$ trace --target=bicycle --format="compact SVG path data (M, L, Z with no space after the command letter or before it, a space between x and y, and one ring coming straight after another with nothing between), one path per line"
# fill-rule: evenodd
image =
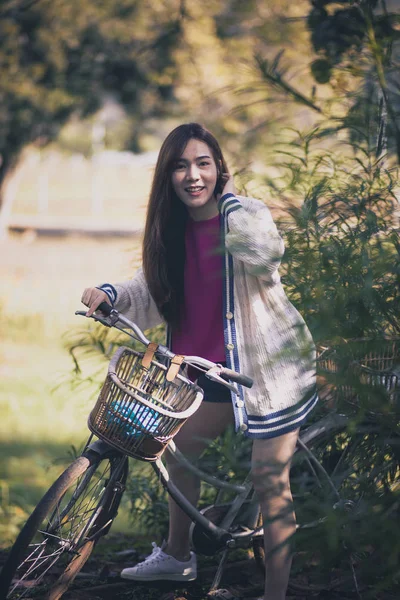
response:
M173 438L186 419L196 410L202 399L202 390L183 375L181 369L183 364L195 366L236 393L236 384L251 386L250 378L199 357L177 357L167 347L150 342L136 324L128 320L104 302L98 309L105 317L96 312L92 318L108 327L115 327L146 346L146 351L141 353L126 347L120 348L110 361L107 376L95 406L89 415L88 426L91 432L82 453L51 486L24 525L10 552L0 575L0 600L33 597L57 600L64 594L89 557L98 540L108 533L117 514L128 476L128 457L149 462L166 491L192 519L191 543L195 553L209 555L221 553L219 565L208 595L216 595L228 554L231 548L253 548L256 564L264 568L262 516L248 475L241 484L221 480L201 470L186 459L175 446ZM306 532L327 522L327 503L340 513L356 507L357 501L354 497L354 467L348 467L354 436L346 436L349 417L332 412L311 425L301 433L297 449L298 459L293 461L294 494L299 522L297 528ZM170 452L191 471L218 490L214 504L201 510L191 505L170 480L161 458L164 451ZM332 434L341 440L341 454L331 473L324 461L324 447L328 439L332 444ZM326 348L323 354L327 373L332 372L331 364L334 360ZM390 384L396 391L399 382L395 375ZM316 502L321 504L321 514L314 513ZM234 497L228 502L222 501L226 492ZM352 574L354 582L358 585L353 567ZM85 315L85 311L76 311L77 315ZM349 478L351 485L344 484Z

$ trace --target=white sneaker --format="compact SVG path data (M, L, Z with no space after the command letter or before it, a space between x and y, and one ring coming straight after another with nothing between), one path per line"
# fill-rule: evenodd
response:
M152 581L161 580L184 581L192 581L196 579L197 575L197 566L196 555L190 551L190 560L182 562L163 552L162 547L158 547L155 542L152 542L153 550L151 554L142 562L130 568L123 569L120 575L121 578L138 581Z

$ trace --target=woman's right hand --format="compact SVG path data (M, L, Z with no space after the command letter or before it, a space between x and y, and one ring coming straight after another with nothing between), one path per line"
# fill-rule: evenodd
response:
M91 316L102 302L106 302L111 305L108 295L102 290L94 287L90 288L86 288L82 295L81 302L89 308L86 314L87 318Z

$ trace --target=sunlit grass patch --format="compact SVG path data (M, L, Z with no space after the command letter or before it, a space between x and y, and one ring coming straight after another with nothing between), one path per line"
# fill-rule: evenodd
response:
M13 541L21 526L51 483L62 471L71 459L67 446L42 442L34 443L16 439L0 443L2 459L0 469L0 547L6 547Z
M0 363L0 374L2 383L0 391L0 409L2 416L0 423L1 454L0 481L0 546L7 546L17 533L20 527L43 494L68 463L88 436L86 421L93 399L88 389L73 392L67 384L69 366L73 365L62 345L45 341L35 324L32 329L27 328L24 344L21 338L12 341L9 334L4 341ZM6 332L10 334L13 327L12 323ZM23 323L33 322L29 319L22 319Z
M93 356L94 364L85 364L85 378L88 369L100 370L96 381L78 385L76 380L71 384L73 362L65 346L70 335L89 326L89 322L74 315L74 311L83 308L80 299L83 288L107 279L120 282L134 272L140 252L140 241L78 238L47 238L39 236L30 240L14 236L1 244L2 258L0 266L0 412L0 547L7 547L13 542L20 528L36 504L57 476L81 449L89 434L86 423L88 415L96 399L103 366L106 372L106 361ZM130 531L128 509L122 507L112 531Z
M0 423L0 450L2 458L0 469L0 547L8 547L15 538L20 528L44 493L63 470L81 451L88 437L87 418L97 396L98 384L94 382L73 388L70 384L70 373L72 369L72 362L62 344L62 339L58 345L53 342L30 343L12 342L8 338L6 346L7 359L0 362L2 385L0 391L0 409L2 416ZM112 530L125 532L129 527L128 508L121 507L119 518Z
M0 408L3 416L0 426L1 440L45 441L60 442L74 442L86 433L86 419L92 400L90 390L72 392L67 385L57 387L60 383L65 382L68 376L67 365L72 367L72 363L66 361L65 350L52 344L18 344L7 341L7 360L1 360L0 367L2 383L0 394Z

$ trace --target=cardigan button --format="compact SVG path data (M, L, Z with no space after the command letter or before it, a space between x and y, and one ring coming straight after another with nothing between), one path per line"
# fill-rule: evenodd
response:
M233 319L233 315L234 316L232 312L230 312L230 311L226 313L226 318L230 320Z
M248 428L248 426L244 423L243 422L240 426L240 428L242 431L246 431Z
M227 350L233 350L235 348L234 344L230 343L226 345Z
M240 408L244 407L244 402L242 400L238 400L236 403L236 405L239 409Z

